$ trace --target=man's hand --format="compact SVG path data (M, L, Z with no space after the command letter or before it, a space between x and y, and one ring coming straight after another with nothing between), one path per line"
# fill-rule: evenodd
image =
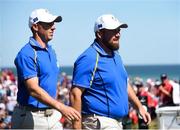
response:
M81 116L79 112L73 108L68 106L63 105L65 106L64 107L61 111L61 112L66 119L71 122L74 121L79 121L81 118Z
M139 113L142 117L145 123L148 125L150 124L151 120L150 114L146 111L144 107L142 106L141 108L140 106Z

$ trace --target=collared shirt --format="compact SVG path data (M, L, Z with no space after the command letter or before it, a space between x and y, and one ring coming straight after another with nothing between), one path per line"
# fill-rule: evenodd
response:
M127 82L127 73L125 69L120 56L117 52L113 52L112 56L108 55L99 44L95 41L92 45L79 56L74 65L73 78L73 82L72 80L73 85L83 88L85 88L82 99L82 113L85 114L95 114L108 117L115 118L120 118L128 114L128 103ZM95 65L96 61L96 57L97 53L99 53L99 57L97 70L96 70L92 86L90 84L91 79Z
M17 69L18 81L18 87L17 100L20 105L31 105L35 107L42 108L48 107L46 105L40 102L33 97L29 95L29 93L26 86L25 85L24 81L30 78L37 77L38 77L39 82L39 86L47 92L51 97L55 98L56 94L57 86L57 82L58 78L59 70L57 62L56 55L54 51L50 45L47 45L47 48L42 48L38 42L33 38L31 37L29 41L19 52L16 57L14 61L15 64Z

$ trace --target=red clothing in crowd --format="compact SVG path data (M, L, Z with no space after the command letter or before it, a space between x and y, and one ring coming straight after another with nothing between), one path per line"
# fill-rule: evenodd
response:
M168 93L166 93L162 91L160 93L160 97L162 101L163 105L173 105L173 101L172 96L173 86L168 82L170 81L167 80L163 81L163 83L161 87L167 92Z

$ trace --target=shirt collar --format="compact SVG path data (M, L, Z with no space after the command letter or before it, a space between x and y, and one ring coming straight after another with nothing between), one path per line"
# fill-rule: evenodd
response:
M33 46L41 49L45 49L43 48L42 48L38 42L39 41L37 41L32 37L29 38L29 43ZM47 44L47 48L49 48L51 46Z
M99 53L104 56L109 56L108 53L106 53L102 47L98 44L96 40L95 39L92 45L93 48ZM113 50L113 54L114 56L114 52Z

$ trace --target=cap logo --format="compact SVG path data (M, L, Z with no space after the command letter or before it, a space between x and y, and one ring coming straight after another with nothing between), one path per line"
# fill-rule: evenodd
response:
M117 17L116 19L113 15L112 18L111 16L112 20L117 21L118 23Z
M100 24L99 23L98 28L102 28L102 24Z
M49 13L49 11L47 10L44 11L47 13Z
M38 18L37 17L33 19L34 24L37 20L38 22Z

